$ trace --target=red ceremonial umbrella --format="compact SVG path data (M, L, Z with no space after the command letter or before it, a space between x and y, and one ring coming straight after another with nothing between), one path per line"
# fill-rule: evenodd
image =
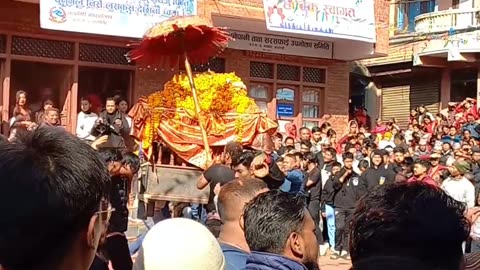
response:
M127 58L142 64L164 64L169 62L170 66L177 64L179 59L184 59L186 71L192 91L196 112L204 143L208 163L211 157L207 134L200 112L200 107L194 83L190 62L197 64L203 64L208 62L209 58L215 56L224 49L232 38L223 28L214 27L208 18L197 16L185 16L183 17L175 17L167 20L154 26L147 31L141 42L132 44L135 48L127 54Z

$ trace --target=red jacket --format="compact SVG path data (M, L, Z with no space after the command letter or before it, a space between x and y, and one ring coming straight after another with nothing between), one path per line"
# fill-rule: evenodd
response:
M407 183L412 183L416 182L421 181L429 185L436 187L438 187L438 185L433 178L428 175L427 175L421 180L418 179L414 176L413 176L407 180Z

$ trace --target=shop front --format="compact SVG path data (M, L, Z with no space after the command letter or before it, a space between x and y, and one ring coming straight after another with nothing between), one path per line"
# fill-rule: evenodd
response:
M120 93L132 103L140 97L162 89L164 83L184 68L178 66L173 69L135 66L126 60L125 55L129 50L126 45L140 38L143 31L140 26L153 25L151 15L147 21L142 21L148 12L162 11L161 19L177 15L197 14L211 18L215 26L227 27L235 40L230 42L229 48L205 65L194 66L194 71L236 72L249 87L249 94L271 118L280 120L282 130L286 123L293 122L297 127L318 125L325 114L332 115L331 123L341 133L348 119L350 65L347 61L378 56L384 54L388 48L388 30L375 26L388 19L388 0L376 0L367 13L372 15L369 24L370 33L364 35L359 31L347 31L352 25L343 25L336 35L332 29L301 29L288 23L285 29L276 29L272 18L279 14L269 14L268 1L255 0L240 5L221 0L199 2L192 0L182 4L182 13L175 5L146 10L136 1L129 1L108 10L92 9L82 12L83 7L71 6L68 1L59 6L53 0L43 1L53 3L51 10L40 9L39 1L33 0L29 3L12 0L5 0L0 11L0 62L1 119L4 124L2 132L8 132L6 123L12 115L12 109L15 104L15 92L25 90L28 94L29 103L37 105L49 97L62 112L62 124L70 131L74 130L79 99L90 94L95 94L102 99ZM356 22L354 4L362 1L348 0L352 8L328 6L321 8L312 6L308 11L313 11L315 22L339 21ZM289 8L295 6L295 1L285 1L281 17L298 10ZM141 10L143 18L131 16L132 10ZM76 24L64 21L67 15L76 20ZM116 13L121 13L122 20L111 20ZM267 15L269 25L264 21ZM137 24L132 25L133 18Z
M33 114L41 109L43 100L50 99L61 112L61 123L70 131L74 131L78 108L79 98L87 95L94 94L102 98L115 94L120 94L130 99L133 92L133 77L136 67L128 63L124 56L129 51L126 46L128 39L110 38L99 36L45 30L40 28L39 11L39 5L34 3L27 3L7 0L3 2L0 11L0 77L2 81L0 85L2 133L8 133L8 121L12 116L16 92L22 90L27 92L27 99Z
M425 106L427 110L435 115L440 109L440 98L441 74L439 70L433 69L420 69L397 74L393 76L386 74L375 74L378 87L382 88L381 111L381 120L388 121L395 119L400 127L407 128L409 120L410 110L421 106Z

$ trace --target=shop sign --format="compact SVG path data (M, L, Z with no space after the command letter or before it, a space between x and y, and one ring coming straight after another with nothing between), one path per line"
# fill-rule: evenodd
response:
M347 39L375 43L376 37L374 2L373 0L306 0L263 0L267 29L272 31L276 31L319 36L326 37Z
M295 38L284 36L272 35L239 31L233 30L229 30L230 34L235 40L229 42L229 48L241 50L264 52L288 55L332 59L333 53L333 47L331 42L315 40Z
M277 116L280 117L294 117L294 104L277 104Z
M141 38L148 29L158 23L175 16L192 15L197 15L197 0L40 0L40 20L41 28L45 29L66 31L115 36L137 38Z

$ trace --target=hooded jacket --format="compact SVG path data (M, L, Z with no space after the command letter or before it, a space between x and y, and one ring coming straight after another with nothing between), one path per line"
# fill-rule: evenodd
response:
M344 179L343 183L339 180L344 174L346 170L344 166L338 173L334 176L332 186L334 195L333 196L333 200L335 208L350 209L354 208L356 203L366 192L365 185L360 184L360 176L356 173L354 171L348 176Z
M251 252L248 257L246 266L245 270L308 270L304 265L300 263L283 256L275 254L260 252Z
M377 167L372 163L371 167L364 172L360 178L360 181L365 189L367 191L377 186L396 182L395 181L395 173L391 167L387 168L383 162L383 158L382 154L380 150L375 150L372 154L372 158L378 155L382 156L382 161Z

